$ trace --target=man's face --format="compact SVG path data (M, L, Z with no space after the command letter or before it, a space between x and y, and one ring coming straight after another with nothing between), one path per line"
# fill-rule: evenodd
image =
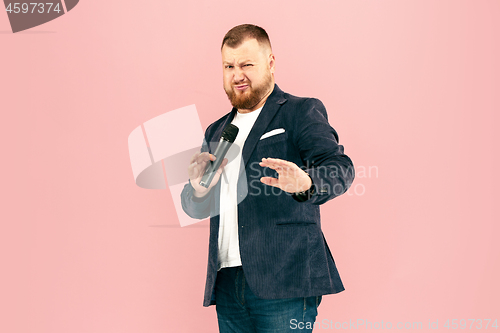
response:
M242 44L235 48L224 45L222 49L223 75L224 88L232 105L242 113L254 111L264 105L265 101L272 91L274 87L274 58L269 47L260 45L256 39L247 39Z

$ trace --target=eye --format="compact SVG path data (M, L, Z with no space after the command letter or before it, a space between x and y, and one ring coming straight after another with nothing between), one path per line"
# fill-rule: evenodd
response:
M246 64L242 67L253 66L253 64L252 64Z
M231 69L234 67L231 65L226 65L225 68L227 69Z

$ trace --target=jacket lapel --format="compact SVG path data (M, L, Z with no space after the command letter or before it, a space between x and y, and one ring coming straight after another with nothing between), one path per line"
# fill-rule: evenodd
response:
M245 142L243 149L242 155L245 166L245 168L248 163L249 159L253 152L261 136L263 135L282 104L286 102L283 91L275 84L273 92L269 95L263 108L249 134Z

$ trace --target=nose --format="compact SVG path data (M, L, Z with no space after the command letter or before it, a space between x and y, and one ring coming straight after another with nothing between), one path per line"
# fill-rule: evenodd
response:
M233 78L236 83L244 80L245 78L243 71L238 67L236 67L233 72L234 76Z

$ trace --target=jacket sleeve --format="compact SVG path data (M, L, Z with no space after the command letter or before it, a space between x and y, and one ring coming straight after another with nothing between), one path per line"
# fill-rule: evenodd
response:
M349 157L344 154L344 147L338 144L338 136L336 132L328 122L328 116L325 108L321 100L310 98L303 102L303 105L299 109L298 119L301 121L295 121L294 138L294 144L298 149L302 160L304 164L302 168L309 174L315 187L315 193L304 203L307 203L319 205L344 193L348 190L354 179L355 175L353 163Z

